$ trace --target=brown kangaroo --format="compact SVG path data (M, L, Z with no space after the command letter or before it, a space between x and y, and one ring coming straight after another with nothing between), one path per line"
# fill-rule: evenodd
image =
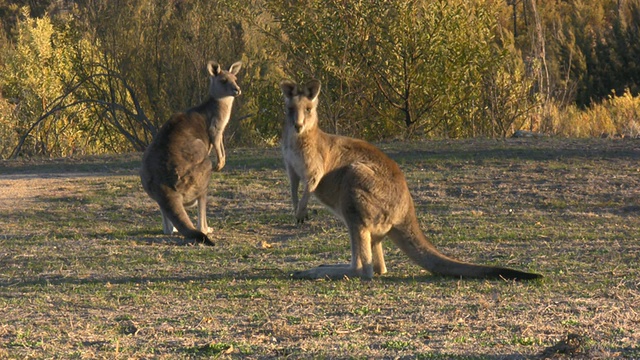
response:
M297 278L332 278L355 277L370 279L376 274L385 274L386 269L381 241L387 235L416 263L434 274L458 277L497 278L524 280L540 278L542 275L505 268L471 264L452 259L440 253L421 231L407 183L398 165L373 145L361 140L328 134L319 129L317 110L320 82L312 81L302 87L293 82L286 81L281 84L286 110L282 141L282 147L285 165L291 186L291 194L296 218L299 223L305 221L308 199L312 193L346 224L350 236L352 256L350 264L322 266L292 274ZM299 201L297 193L300 180L305 190Z
M210 77L209 96L205 102L184 112L175 114L161 128L144 153L140 175L144 189L150 197L158 203L162 214L163 232L171 235L177 227L178 232L187 238L209 245L214 244L206 234L210 232L206 219L206 210L207 190L213 165L208 155L214 147L217 157L216 171L220 171L225 166L225 153L223 141L223 133L229 120L234 99L242 93L237 83L236 76L242 66L241 62L236 62L226 71L222 70L219 64L210 61L207 66ZM198 204L198 219L197 230L193 225L185 209Z

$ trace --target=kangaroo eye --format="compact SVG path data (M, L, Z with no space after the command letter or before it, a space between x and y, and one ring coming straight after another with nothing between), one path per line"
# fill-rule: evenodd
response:
M306 108L306 113L309 114L311 113L312 108Z

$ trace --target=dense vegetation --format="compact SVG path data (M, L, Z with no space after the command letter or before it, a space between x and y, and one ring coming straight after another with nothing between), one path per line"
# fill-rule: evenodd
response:
M640 131L640 0L576 0L554 1L520 0L386 0L374 1L309 0L186 1L130 0L52 0L48 1L0 0L0 158L23 155L69 156L78 153L120 152L144 149L160 125L174 112L198 104L206 93L205 63L212 58L226 65L241 59L245 64L240 80L245 94L238 100L226 141L237 144L275 144L278 138L282 106L278 84L284 77L304 81L317 77L323 82L322 125L328 131L376 140L395 137L430 137L509 136L519 129L568 136L636 136Z

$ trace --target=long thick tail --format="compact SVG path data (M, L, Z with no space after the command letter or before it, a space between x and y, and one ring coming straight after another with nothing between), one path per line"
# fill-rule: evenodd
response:
M192 239L199 243L202 243L206 245L213 246L214 242L210 240L208 236L194 227L184 207L181 202L174 199L167 199L163 203L159 203L163 210L163 211L181 235L188 239Z
M479 278L518 280L531 280L543 277L539 274L525 272L508 268L479 265L467 263L450 258L439 252L435 247L424 235L420 229L416 220L405 226L399 227L395 227L390 231L389 235L392 239L414 262L432 273L445 276Z

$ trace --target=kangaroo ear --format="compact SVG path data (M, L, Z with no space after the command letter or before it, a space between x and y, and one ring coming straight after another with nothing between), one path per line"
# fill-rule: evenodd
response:
M284 80L286 81L282 81L280 85L282 92L285 97L289 99L294 97L296 95L297 91L297 85L294 81Z
M242 62L238 61L231 65L230 69L229 67L229 72L233 74L233 75L237 75L240 70L242 66Z
M315 101L317 98L320 92L321 84L319 80L313 80L308 83L305 86L304 92L305 96L313 101Z
M209 61L207 65L207 69L210 75L212 76L216 76L222 71L220 66L217 62L213 61Z

